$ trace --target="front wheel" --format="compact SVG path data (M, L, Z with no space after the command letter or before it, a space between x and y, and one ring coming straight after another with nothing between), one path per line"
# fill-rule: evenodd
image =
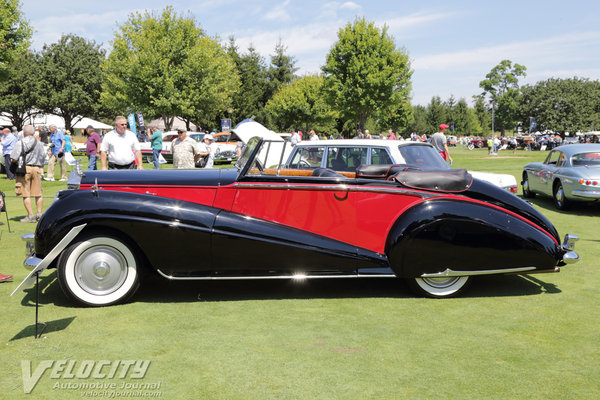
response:
M470 143L467 145L468 150L474 150L475 146L474 144Z
M68 297L80 303L90 306L105 306L123 302L132 296L139 287L139 264L130 246L121 239L111 235L99 234L88 235L70 246L60 255L57 268L58 281L62 289Z
M407 280L409 287L418 295L434 298L443 298L454 297L459 295L466 290L472 279L470 276L452 276L451 277L419 278L411 278Z

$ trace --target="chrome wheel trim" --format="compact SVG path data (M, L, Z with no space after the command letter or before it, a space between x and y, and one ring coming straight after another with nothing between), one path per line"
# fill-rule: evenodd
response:
M556 191L555 196L555 198L556 200L559 205L562 206L564 202L564 191L561 184Z
M433 296L440 297L450 296L459 291L467 282L469 278L468 276L450 276L448 277L437 277L433 278L429 277L425 278L415 278L415 280L421 289Z
M91 247L82 252L75 263L75 278L79 286L87 292L96 295L106 295L111 293L118 289L123 283L127 276L127 260L120 251L111 246L100 245Z

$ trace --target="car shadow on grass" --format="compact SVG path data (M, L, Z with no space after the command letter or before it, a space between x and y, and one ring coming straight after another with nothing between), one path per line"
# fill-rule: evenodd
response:
M319 279L299 281L289 280L251 280L229 281L171 281L155 276L148 276L142 282L141 287L130 301L149 303L185 303L203 301L212 302L229 301L303 299L384 298L416 298L402 279L386 278L363 278ZM460 298L495 297L513 297L561 293L560 289L553 284L541 278L543 275L495 275L475 277L471 285ZM50 304L65 308L81 308L82 306L66 298L57 281L56 272L52 271L49 275L40 278L39 300L41 316L43 319L43 307ZM35 297L35 286L24 290L25 294L21 301L21 305L31 308L31 317L34 318Z
M329 299L352 298L416 298L403 280L394 278L334 279L295 281L269 280L257 281L165 281L154 278L149 282L145 282L132 300L136 302L154 302L158 303L173 302L217 301L277 300L284 299ZM481 297L526 296L544 294L554 294L562 292L555 285L530 275L497 275L477 277L462 297L466 298Z
M536 206L545 210L556 212L561 214L593 217L600 216L600 203L594 202L570 202L568 210L560 210L555 207L552 198L537 196L534 198L526 198L519 196L524 200Z

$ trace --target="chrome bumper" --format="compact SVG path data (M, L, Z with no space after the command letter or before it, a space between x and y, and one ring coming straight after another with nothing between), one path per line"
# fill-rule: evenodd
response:
M562 262L565 264L572 264L578 261L579 257L577 253L573 251L576 242L580 238L576 235L570 234L566 234L563 240L563 243L561 247L565 252L562 258Z
M576 197L588 199L600 199L600 191L590 191L572 190L571 195Z

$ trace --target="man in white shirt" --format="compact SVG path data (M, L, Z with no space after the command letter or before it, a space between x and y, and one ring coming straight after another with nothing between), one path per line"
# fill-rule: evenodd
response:
M137 169L143 169L140 144L136 136L133 132L127 130L127 119L121 115L115 118L115 129L105 135L100 147L101 165L102 170L115 169L136 169L135 161L137 163Z

